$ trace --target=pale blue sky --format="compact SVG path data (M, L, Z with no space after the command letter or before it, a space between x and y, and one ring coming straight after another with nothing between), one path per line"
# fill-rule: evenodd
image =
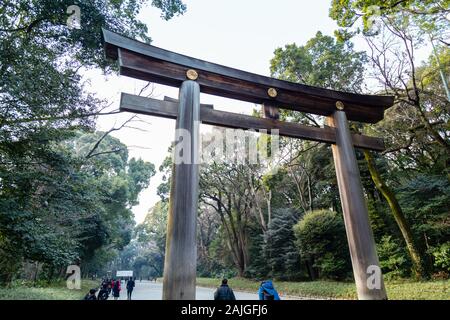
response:
M319 31L328 35L332 35L337 26L328 16L331 0L280 0L276 1L256 0L186 0L187 12L182 16L176 17L169 21L165 21L160 18L160 11L151 7L145 8L140 14L140 18L149 26L149 34L153 40L153 45L173 51L209 61L263 75L269 75L269 63L275 49L294 42L302 46ZM167 148L174 137L174 121L154 117L142 116L149 124L134 124L149 131L145 132L126 128L112 134L130 147L130 156L139 157L151 162L158 168L167 154ZM112 108L118 108L120 92L136 93L145 83L123 76L103 76L97 71L90 71L86 75L91 81L91 89L101 97L106 98L113 103ZM133 208L136 221L141 223L149 208L159 200L155 190L161 181L161 175L157 174L151 181L150 187L141 194L139 205ZM201 102L214 104L216 108L236 112L249 113L255 105L202 94ZM115 124L120 124L128 118L130 113L99 118L98 130L107 130ZM177 98L177 89L156 85L153 97L162 98L165 94ZM357 48L363 49L362 42L357 44Z
M332 0L317 0L313 1L299 0L280 0L276 1L254 0L197 0L195 1L186 1L188 8L187 12L183 15L167 22L159 19L159 11L152 8L144 10L140 16L148 24L151 37L153 38L153 45L196 57L249 71L268 75L269 69L269 62L275 48L294 42L301 44L313 37L318 30L331 35L337 26L328 16L329 5Z

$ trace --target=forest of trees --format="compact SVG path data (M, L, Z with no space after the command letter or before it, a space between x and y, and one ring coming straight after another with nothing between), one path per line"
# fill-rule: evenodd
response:
M68 29L67 22L69 15L66 10L74 2L70 0L46 1L5 0L0 8L0 285L9 284L13 279L48 280L65 276L67 265L74 264L82 265L83 276L102 270L108 262L114 260L132 238L135 223L131 208L136 205L139 193L148 186L155 171L154 165L128 156L127 146L110 136L111 132L132 124L132 119L106 132L95 132L96 119L104 114L109 104L87 91L82 72L91 68L101 68L108 74L116 69L104 58L100 29L104 27L149 42L146 25L136 18L144 2L131 0L109 1L80 1L84 29ZM183 13L186 8L180 1L162 0L150 2L154 6L160 8L164 20Z
M130 0L81 2L86 28L69 30L65 27L70 0L44 1L6 0L0 12L0 285L8 284L16 278L51 279L64 276L68 264L80 264L84 275L104 275L108 270L133 269L139 277L160 277L163 271L169 191L172 164L170 154L159 168L165 178L157 190L161 200L150 209L143 223L136 226L131 209L156 172L153 164L129 157L127 147L109 134L138 120L134 118L106 132L95 131L96 119L104 114L109 102L98 99L84 88L81 71L99 67L107 73L118 71L103 58L101 27L150 43L147 26L136 18L145 1ZM444 80L450 75L450 50L448 40L448 9L438 1L404 1L332 0L329 15L340 27L334 37L318 33L304 44L289 44L275 50L273 58L267 61L272 77L313 86L358 93L395 95L395 105L386 111L384 120L374 125L351 123L352 131L385 138L387 149L381 153L357 150L356 154L382 269L387 278L448 278L450 271L450 99ZM254 279L307 280L323 279L352 280L352 272L331 149L329 145L303 140L280 138L277 172L268 172L266 164L212 163L201 165L198 219L198 275L206 277L240 276ZM179 0L147 1L161 10L163 20L184 13L186 6ZM324 118L283 109L280 119L320 127ZM417 51L430 44L432 39L435 49L425 61L417 61ZM368 50L358 52L353 45L354 38L364 42ZM260 140L269 138L260 134Z

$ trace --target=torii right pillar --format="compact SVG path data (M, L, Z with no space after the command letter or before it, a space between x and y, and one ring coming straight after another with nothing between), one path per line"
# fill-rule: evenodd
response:
M350 254L358 297L359 300L386 300L387 296L376 250L372 229L370 224L367 205L364 197L358 165L347 119L342 102L338 102L336 111L327 118L328 125L335 128L336 132L336 144L332 144L332 149L344 219Z

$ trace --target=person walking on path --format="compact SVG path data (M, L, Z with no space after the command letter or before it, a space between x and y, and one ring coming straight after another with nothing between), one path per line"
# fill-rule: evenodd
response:
M114 279L111 279L109 284L108 291L109 289L109 294L111 294L113 288L115 283Z
M279 296L273 285L272 281L271 280L267 280L262 282L258 292L259 298L259 300L280 300Z
M118 300L119 296L120 298L120 293L121 289L120 280L116 280L114 283L113 289L112 289L114 300Z
M98 300L107 300L109 296L108 289L108 283L106 282L104 282L98 294Z
M126 286L127 290L127 299L130 300L131 300L131 298L132 292L135 286L135 282L131 276L127 282Z
M218 287L214 294L214 300L236 300L233 290L228 286L228 281L227 279L223 279L220 287Z
M90 289L89 293L87 294L86 295L83 300L97 300L96 293L96 289Z

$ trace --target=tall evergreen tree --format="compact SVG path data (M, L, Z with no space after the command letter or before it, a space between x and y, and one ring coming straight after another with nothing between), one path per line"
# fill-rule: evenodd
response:
M264 254L271 276L283 280L291 280L298 279L301 271L300 264L300 256L295 244L296 239L294 234L293 227L298 221L299 215L297 211L289 208L283 208L274 210L273 218L269 224L267 233L265 235L264 250Z

